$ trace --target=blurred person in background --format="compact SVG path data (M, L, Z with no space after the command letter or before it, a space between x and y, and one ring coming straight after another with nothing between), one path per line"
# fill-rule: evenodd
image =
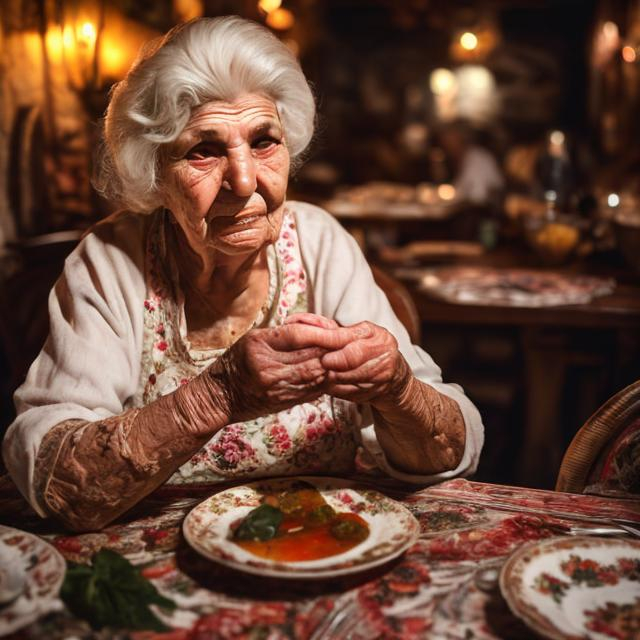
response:
M437 129L435 137L436 143L444 152L446 161L451 177L451 182L456 191L456 198L477 205L491 205L499 202L505 187L505 180L500 167L494 155L487 149L476 142L474 138L474 133L469 124L463 120L455 120L443 124Z

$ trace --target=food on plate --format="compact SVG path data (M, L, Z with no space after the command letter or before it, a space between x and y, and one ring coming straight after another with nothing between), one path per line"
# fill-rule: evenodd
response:
M567 251L571 250L576 244L579 238L579 231L574 227L566 224L558 223L549 223L536 234L536 239L539 245L546 248L553 253L563 254Z
M300 488L266 495L262 498L260 505L252 510L243 519L233 522L230 528L230 539L240 547L257 556L275 561L292 562L317 560L343 553L364 541L369 535L369 527L366 521L357 514L349 512L337 512L326 501L317 489L305 483Z

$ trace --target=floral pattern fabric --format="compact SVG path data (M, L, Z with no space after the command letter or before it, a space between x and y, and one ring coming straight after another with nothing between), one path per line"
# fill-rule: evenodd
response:
M360 415L355 404L323 395L315 401L295 406L285 411L246 422L227 425L169 479L171 484L219 482L237 477L249 478L270 475L292 475L317 472L343 474L353 471L358 445L356 430L361 424ZM162 214L154 221L148 237L146 258L147 298L144 302L144 340L139 388L134 401L137 407L143 405L171 392L197 375L224 353L223 349L201 350L192 348L187 337L183 295L179 287L177 270L166 244L166 215ZM253 327L280 326L288 315L309 310L306 275L301 258L294 215L285 209L280 235L274 246L268 247L269 289L267 300L254 321Z
M526 542L554 537L576 522L571 516L597 524L616 516L630 523L640 523L640 506L632 501L601 498L455 480L417 491L389 479L377 479L374 488L404 503L421 522L421 538L397 561L379 570L332 580L330 584L292 583L230 571L192 551L179 532L184 515L211 492L205 487L165 486L138 505L126 520L95 533L63 534L54 522L38 518L12 488L0 478L0 523L21 523L21 528L39 533L54 545L68 561L86 562L102 547L124 554L163 595L175 601L178 609L162 618L169 629L165 632L92 630L88 623L65 609L42 618L21 630L21 638L37 640L128 638L132 640L171 640L272 638L282 640L367 640L378 637L387 640L437 639L458 640L499 640L503 638L527 638L534 637L497 597L495 579L507 557Z

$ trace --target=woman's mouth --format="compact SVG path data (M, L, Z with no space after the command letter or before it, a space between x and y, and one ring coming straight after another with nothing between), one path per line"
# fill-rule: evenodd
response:
M248 216L237 220L232 224L239 225L244 225L249 224L254 221L258 219L260 216L256 215L252 216Z
M214 218L209 224L212 231L217 234L222 236L229 235L240 232L245 228L256 222L263 216L259 215L248 215L239 218L227 217Z

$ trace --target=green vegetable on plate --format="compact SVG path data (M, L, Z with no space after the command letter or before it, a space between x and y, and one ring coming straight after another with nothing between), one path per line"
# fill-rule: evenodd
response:
M265 503L254 509L245 517L233 534L233 539L244 541L265 541L274 538L283 519L283 514L281 510L277 508Z

